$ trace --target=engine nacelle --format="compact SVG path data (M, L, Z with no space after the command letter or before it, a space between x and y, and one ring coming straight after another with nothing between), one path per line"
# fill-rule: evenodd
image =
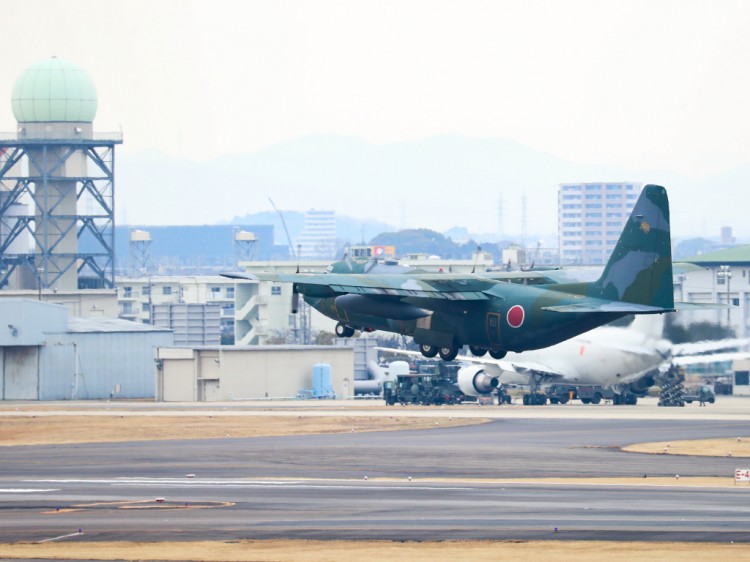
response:
M646 375L638 380L630 383L629 388L631 392L638 393L646 391L656 383L653 377L649 375Z
M335 297L335 305L338 310L351 313L378 316L398 320L412 320L425 317L430 316L431 312L416 306L400 301L393 301L365 295L353 294L346 294Z
M465 394L469 396L478 396L487 395L494 391L499 385L499 380L498 376L488 373L480 364L460 368L457 375L457 383L460 390Z

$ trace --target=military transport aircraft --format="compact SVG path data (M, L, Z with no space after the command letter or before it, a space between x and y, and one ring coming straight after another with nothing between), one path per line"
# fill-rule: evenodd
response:
M261 273L247 277L271 281L292 283L294 297L301 293L311 306L330 318L337 320L337 336L351 336L355 329L389 331L413 337L424 356L453 360L462 346L467 344L476 356L488 351L493 358L501 358L509 351L518 352L550 346L629 314L656 314L674 311L669 208L667 193L662 186L647 185L643 189L614 250L599 279L589 282L525 285L473 274L431 273L379 274L365 273Z

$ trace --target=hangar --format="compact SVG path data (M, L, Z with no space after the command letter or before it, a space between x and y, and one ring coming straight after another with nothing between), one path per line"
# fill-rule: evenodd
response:
M26 299L1 299L0 304L0 317L4 320L0 326L0 398L4 400L64 400L126 398L154 398L154 360L156 347L173 344L173 336L170 330L114 318L69 318L67 307Z
M225 346L187 347L162 347L157 350L156 400L165 401L225 401L255 399L326 398L347 398L354 394L355 352L353 346L319 346L275 345L271 346Z

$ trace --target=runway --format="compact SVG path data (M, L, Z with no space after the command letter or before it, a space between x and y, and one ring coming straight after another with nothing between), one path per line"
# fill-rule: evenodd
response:
M467 539L569 539L749 542L750 488L649 487L649 476L719 476L731 479L741 459L623 453L618 447L637 442L747 435L748 423L744 420L555 419L500 419L483 425L417 431L182 441L14 447L3 448L0 464L0 541L76 540L80 536L88 540L226 540L280 538L430 540ZM520 484L485 481L517 477L645 476L644 486Z

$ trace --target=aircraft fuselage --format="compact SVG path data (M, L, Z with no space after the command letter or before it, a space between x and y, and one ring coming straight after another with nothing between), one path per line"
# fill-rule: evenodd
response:
M412 336L417 343L439 347L469 345L491 350L522 351L547 347L621 317L622 313L574 314L543 310L542 307L564 304L574 299L571 295L554 291L513 286L507 283L504 287L507 296L473 301L419 300L413 304L408 297L402 301L413 306L406 312L388 316L388 301L368 296L346 295L346 300L339 297L322 298L306 296L304 300L326 316L349 326L367 330L380 330Z

